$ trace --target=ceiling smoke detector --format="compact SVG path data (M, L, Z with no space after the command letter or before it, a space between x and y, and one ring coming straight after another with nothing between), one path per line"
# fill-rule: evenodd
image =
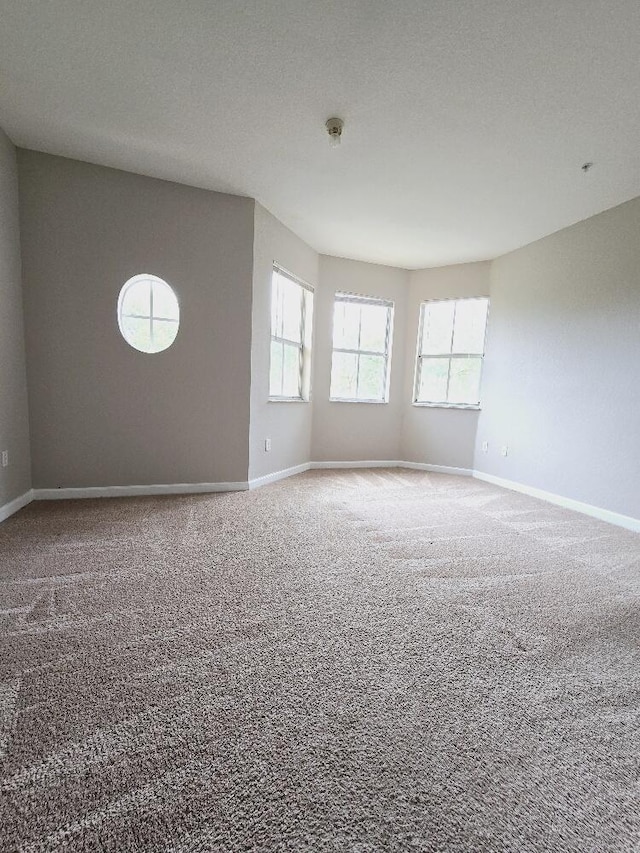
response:
M340 145L342 132L344 125L343 120L336 117L328 119L325 124L330 140L331 147L337 147Z

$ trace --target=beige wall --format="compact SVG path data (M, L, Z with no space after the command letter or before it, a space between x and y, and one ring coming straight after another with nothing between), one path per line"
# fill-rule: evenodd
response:
M403 460L466 469L473 468L474 448L479 412L471 410L460 410L412 405L420 308L421 302L431 299L489 296L489 262L480 262L423 270L411 271L409 278L407 321L405 328L406 344L406 358L404 379L402 436L401 440L402 456Z
M407 323L406 306L408 271L394 268L326 256L320 256L320 284L316 307L316 332L313 407L312 460L320 461L395 460L400 459L401 424L403 408L403 376L405 356L405 343L403 331ZM394 301L394 323L389 402L384 404L329 402L332 344L332 328L333 306L336 291L388 299Z
M252 376L251 381L250 480L308 462L310 458L312 415L312 402L269 402L269 385L271 278L274 261L313 287L317 300L318 269L319 255L283 225L260 205L256 203L255 210L252 327ZM265 453L265 438L271 438L272 451Z
M248 470L251 312L254 200L210 192L34 152L19 151L23 264L34 487L59 487L246 481ZM153 355L139 353L123 341L116 321L116 301L123 282L141 271L159 275L174 287L181 305L181 324L177 340L167 351Z
M19 224L18 185L15 148L0 129L0 451L7 450L9 454L9 466L0 468L0 508L29 490L31 485L28 411L25 360Z
M491 272L491 305L483 391L484 405L478 429L474 467L482 471L640 519L640 199L636 199L495 260ZM499 453L502 444L510 448L506 459ZM481 442L489 441L489 453L482 453Z

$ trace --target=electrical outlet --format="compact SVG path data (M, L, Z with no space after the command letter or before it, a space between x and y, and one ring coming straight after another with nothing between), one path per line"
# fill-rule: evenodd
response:
M509 453L509 448L507 445L503 445L500 452L502 457L507 457Z
M485 453L487 453L489 449L489 445L488 441L483 441L482 444L482 451Z
M270 452L271 450L271 440L270 438L266 438L264 442L264 448L265 452Z
M8 450L3 450L5 451L2 451L1 459L2 467L7 467L9 463L9 455Z

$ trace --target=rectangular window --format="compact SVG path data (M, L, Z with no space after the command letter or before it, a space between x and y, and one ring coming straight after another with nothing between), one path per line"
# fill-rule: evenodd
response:
M485 298L463 298L465 299L430 301L422 303L421 309L414 397L414 403L420 403L445 406L478 407L480 403L480 387L489 299Z
M334 306L333 341L330 399L335 401L376 402L388 402L389 368L392 330L393 302L343 293L336 293Z
M274 264L272 279L271 304L271 339L269 396L271 400L308 400L310 391L310 360L313 302L313 291L311 287Z

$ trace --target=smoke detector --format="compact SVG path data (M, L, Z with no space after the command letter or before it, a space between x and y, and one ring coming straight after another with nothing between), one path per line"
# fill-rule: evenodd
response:
M340 145L342 132L344 125L344 123L342 119L336 117L332 117L327 120L325 124L326 129L329 135L331 147L337 147Z

